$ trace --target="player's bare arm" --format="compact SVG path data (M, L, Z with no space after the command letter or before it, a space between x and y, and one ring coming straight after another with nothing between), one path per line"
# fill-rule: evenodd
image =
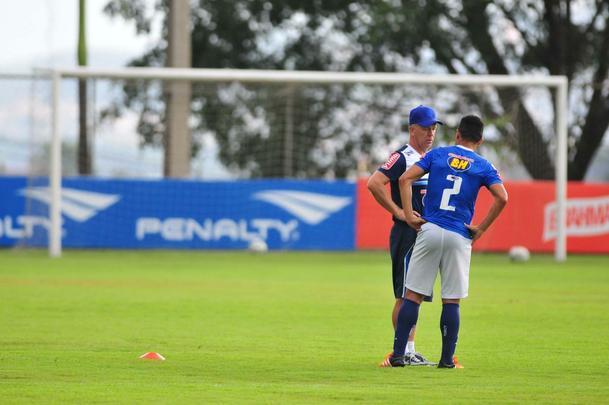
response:
M493 203L484 219L479 225L465 224L466 227L470 230L472 237L472 243L481 237L484 232L488 229L504 208L508 200L508 195L502 183L498 183L490 186L489 189L494 199Z
M367 187L377 202L391 214L400 220L405 221L403 210L393 202L386 186L390 180L387 176L377 170L368 179Z
M422 177L425 173L423 169L416 165L414 165L401 175L399 181L400 193L405 219L405 220L412 229L420 230L421 225L425 223L425 221L418 214L413 211L412 202L412 183Z

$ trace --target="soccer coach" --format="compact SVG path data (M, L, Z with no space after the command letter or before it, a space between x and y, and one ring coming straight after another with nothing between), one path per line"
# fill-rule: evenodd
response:
M395 331L397 321L397 314L402 304L405 292L405 281L408 262L418 233L406 224L400 196L400 190L399 179L402 174L416 163L432 147L438 124L444 124L437 119L435 111L428 106L420 105L410 111L409 116L409 138L408 143L392 153L388 160L375 172L371 175L368 181L368 189L379 204L392 215L394 223L390 232L390 252L392 264L392 278L395 301L392 313L392 322ZM409 337L406 350L409 355L407 365L432 365L422 355L416 352L414 344L415 328L414 326ZM417 212L422 212L422 201L427 184L426 176L413 184L412 205ZM390 195L385 186L390 183ZM426 301L432 301L429 296ZM384 363L388 360L386 356Z

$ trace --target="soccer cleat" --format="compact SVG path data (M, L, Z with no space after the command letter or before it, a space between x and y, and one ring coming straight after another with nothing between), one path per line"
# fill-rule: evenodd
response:
M424 358L421 354L417 352L412 352L414 353L406 353L406 365L415 366L436 366L436 363L431 362Z
M394 352L389 352L384 356L383 360L379 365L379 367L390 367L389 359L392 357L393 353Z
M442 361L439 362L437 367L440 368L454 368L461 369L465 368L458 362L458 360L456 356L453 356L453 362L452 364L448 364L442 363Z
M405 356L394 356L392 351L386 355L384 359L379 365L379 367L403 367L408 364L407 363L407 357Z

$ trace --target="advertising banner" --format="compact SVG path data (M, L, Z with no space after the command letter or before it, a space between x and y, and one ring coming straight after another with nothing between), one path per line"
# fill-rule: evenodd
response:
M506 182L505 186L509 195L508 205L493 225L474 246L475 251L507 251L511 246L522 245L535 252L553 252L556 234L555 187L554 182L532 181L530 182ZM570 182L568 186L567 219L567 248L569 253L609 253L609 184L597 184ZM376 203L366 187L366 178L358 181L357 190L358 205L357 214L356 245L357 249L387 249L389 231L392 224L390 215ZM474 223L480 223L493 200L489 192L483 188L480 192L475 210Z
M139 181L68 178L63 180L61 193L63 229L63 247L102 248L167 248L246 249L255 240L264 242L269 249L318 250L353 250L355 242L355 183L341 181L298 181L282 180L207 182L172 180ZM20 245L46 246L49 226L48 209L50 201L50 190L47 185L33 184L23 177L0 177L0 246Z

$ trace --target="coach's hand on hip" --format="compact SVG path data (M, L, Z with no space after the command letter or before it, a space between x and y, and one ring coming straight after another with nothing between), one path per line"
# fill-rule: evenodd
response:
M419 231L422 225L427 222L422 218L423 217L418 216L413 213L413 215L406 217L406 221L410 227L416 230L417 231Z

